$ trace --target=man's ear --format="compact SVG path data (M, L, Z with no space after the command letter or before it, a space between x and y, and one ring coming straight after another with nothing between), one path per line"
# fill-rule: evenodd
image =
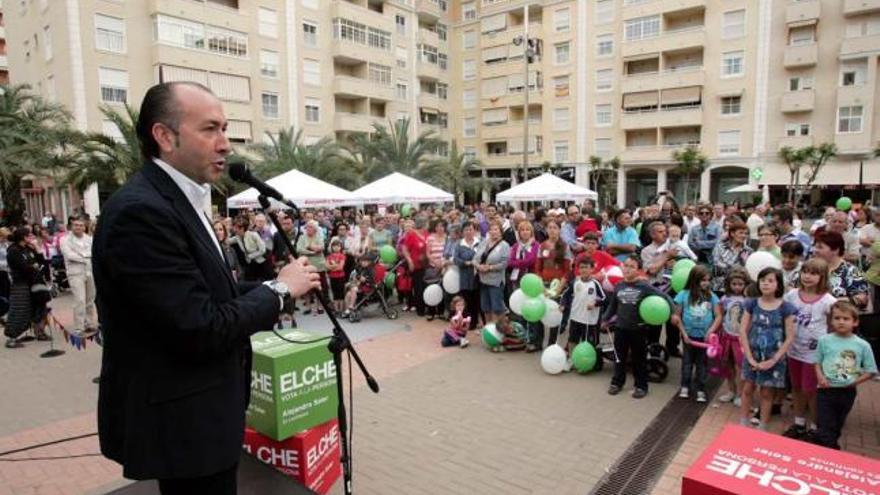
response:
M167 153L172 151L177 146L177 137L175 132L171 128L164 124L157 122L152 125L151 133L158 146L159 150Z

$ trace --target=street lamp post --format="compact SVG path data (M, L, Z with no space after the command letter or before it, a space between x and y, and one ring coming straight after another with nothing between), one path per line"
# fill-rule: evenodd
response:
M528 181L528 175L529 119L530 115L529 108L529 65L531 57L535 55L536 51L529 38L529 6L527 4L523 6L523 35L515 37L513 41L514 45L522 45L523 49L523 68L524 84L523 88L524 96L524 112L522 162L523 182Z

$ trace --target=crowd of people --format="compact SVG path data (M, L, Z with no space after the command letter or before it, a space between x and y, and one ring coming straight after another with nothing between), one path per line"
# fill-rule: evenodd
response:
M585 340L598 347L602 332L612 340L616 363L608 394L617 395L625 387L627 370L632 369L635 399L647 395L646 347L662 340L668 355L682 359L680 398L707 402L706 381L710 372L727 380L727 389L717 400L742 408L742 423L765 429L772 415L779 414L788 390L792 395L793 423L784 434L834 447L855 394L855 386L877 373L870 346L855 336L861 315L880 311L880 209L826 210L823 217L806 226L799 211L787 206L696 203L680 206L669 193L659 195L657 202L638 208L598 210L592 201L523 210L484 203L458 207L309 210L296 220L279 210L280 230L262 212L244 211L233 217L214 216L213 227L231 271L241 280L268 281L294 257L304 257L321 274L322 290L339 316L348 316L365 285L421 317L447 320L442 345L466 347L469 332L493 323L504 339L493 350L540 351L565 336L566 353ZM46 301L39 292L53 281L52 270L64 268L77 299L75 329L86 333L96 331L87 218L70 218L66 227L47 222L0 232L0 296L10 301L6 324L7 347L21 346L18 337L32 325L37 339L45 339ZM508 309L510 297L528 273L537 274L546 286L546 297L556 300L564 315L559 325L548 328L541 322L528 322ZM674 312L665 327L642 322L638 304L651 294L666 298ZM282 319L293 326L295 319L326 312L313 296L287 303ZM781 269L767 267L753 279L745 269L749 256L764 251L778 259ZM445 286L451 271L457 292L445 291L440 304L427 304L424 296L429 285ZM695 261L683 289L675 291L670 282L677 262ZM710 340L719 346L719 356L708 359L705 347ZM394 260L380 254L393 249Z

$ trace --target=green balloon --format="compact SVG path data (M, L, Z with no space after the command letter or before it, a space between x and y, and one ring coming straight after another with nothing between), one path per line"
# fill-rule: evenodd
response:
M681 270L673 271L671 282L671 286L675 292L681 292L685 287L690 274L690 270L681 269Z
M671 312L670 304L662 297L657 295L651 295L642 300L639 306L639 314L644 322L651 325L660 325L669 320Z
M525 319L530 322L537 322L542 319L546 311L546 304L543 298L536 298L528 298L523 304L521 313L524 318Z
M685 270L689 275L690 269L697 265L693 260L689 259L681 259L676 262L673 267L673 272L681 270Z
M838 199L836 203L837 209L845 212L850 210L852 206L852 200L848 197L845 196Z
M392 272L390 272L386 274L385 279L385 284L388 289L392 289L395 287L396 279L396 274Z
M520 287L525 294L530 297L537 297L543 294L544 290L543 280L537 275L533 273L529 273L524 276L520 282Z
M487 348L491 348L496 347L502 344L501 338L496 329L494 324L489 324L481 330L482 341Z
M396 262L397 258L397 253L395 249L389 245L385 245L380 248L380 257L381 261L385 264L390 265Z
M409 204L404 204L401 208L401 214L405 217L409 217L412 213L412 211L413 207Z
M590 342L581 342L572 350L571 359L573 367L580 373L585 373L591 371L595 368L598 358L596 350Z

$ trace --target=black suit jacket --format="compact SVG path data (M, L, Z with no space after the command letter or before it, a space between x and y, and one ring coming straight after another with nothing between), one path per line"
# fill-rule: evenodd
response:
M242 446L245 412L249 400L251 359L250 334L271 328L279 313L279 298L269 289L256 284L238 285L192 206L168 174L150 161L104 206L93 242L93 267L97 293L97 306L104 336L104 344L98 404L98 425L102 454L124 465L124 476L135 479L200 477L227 469L237 463Z

